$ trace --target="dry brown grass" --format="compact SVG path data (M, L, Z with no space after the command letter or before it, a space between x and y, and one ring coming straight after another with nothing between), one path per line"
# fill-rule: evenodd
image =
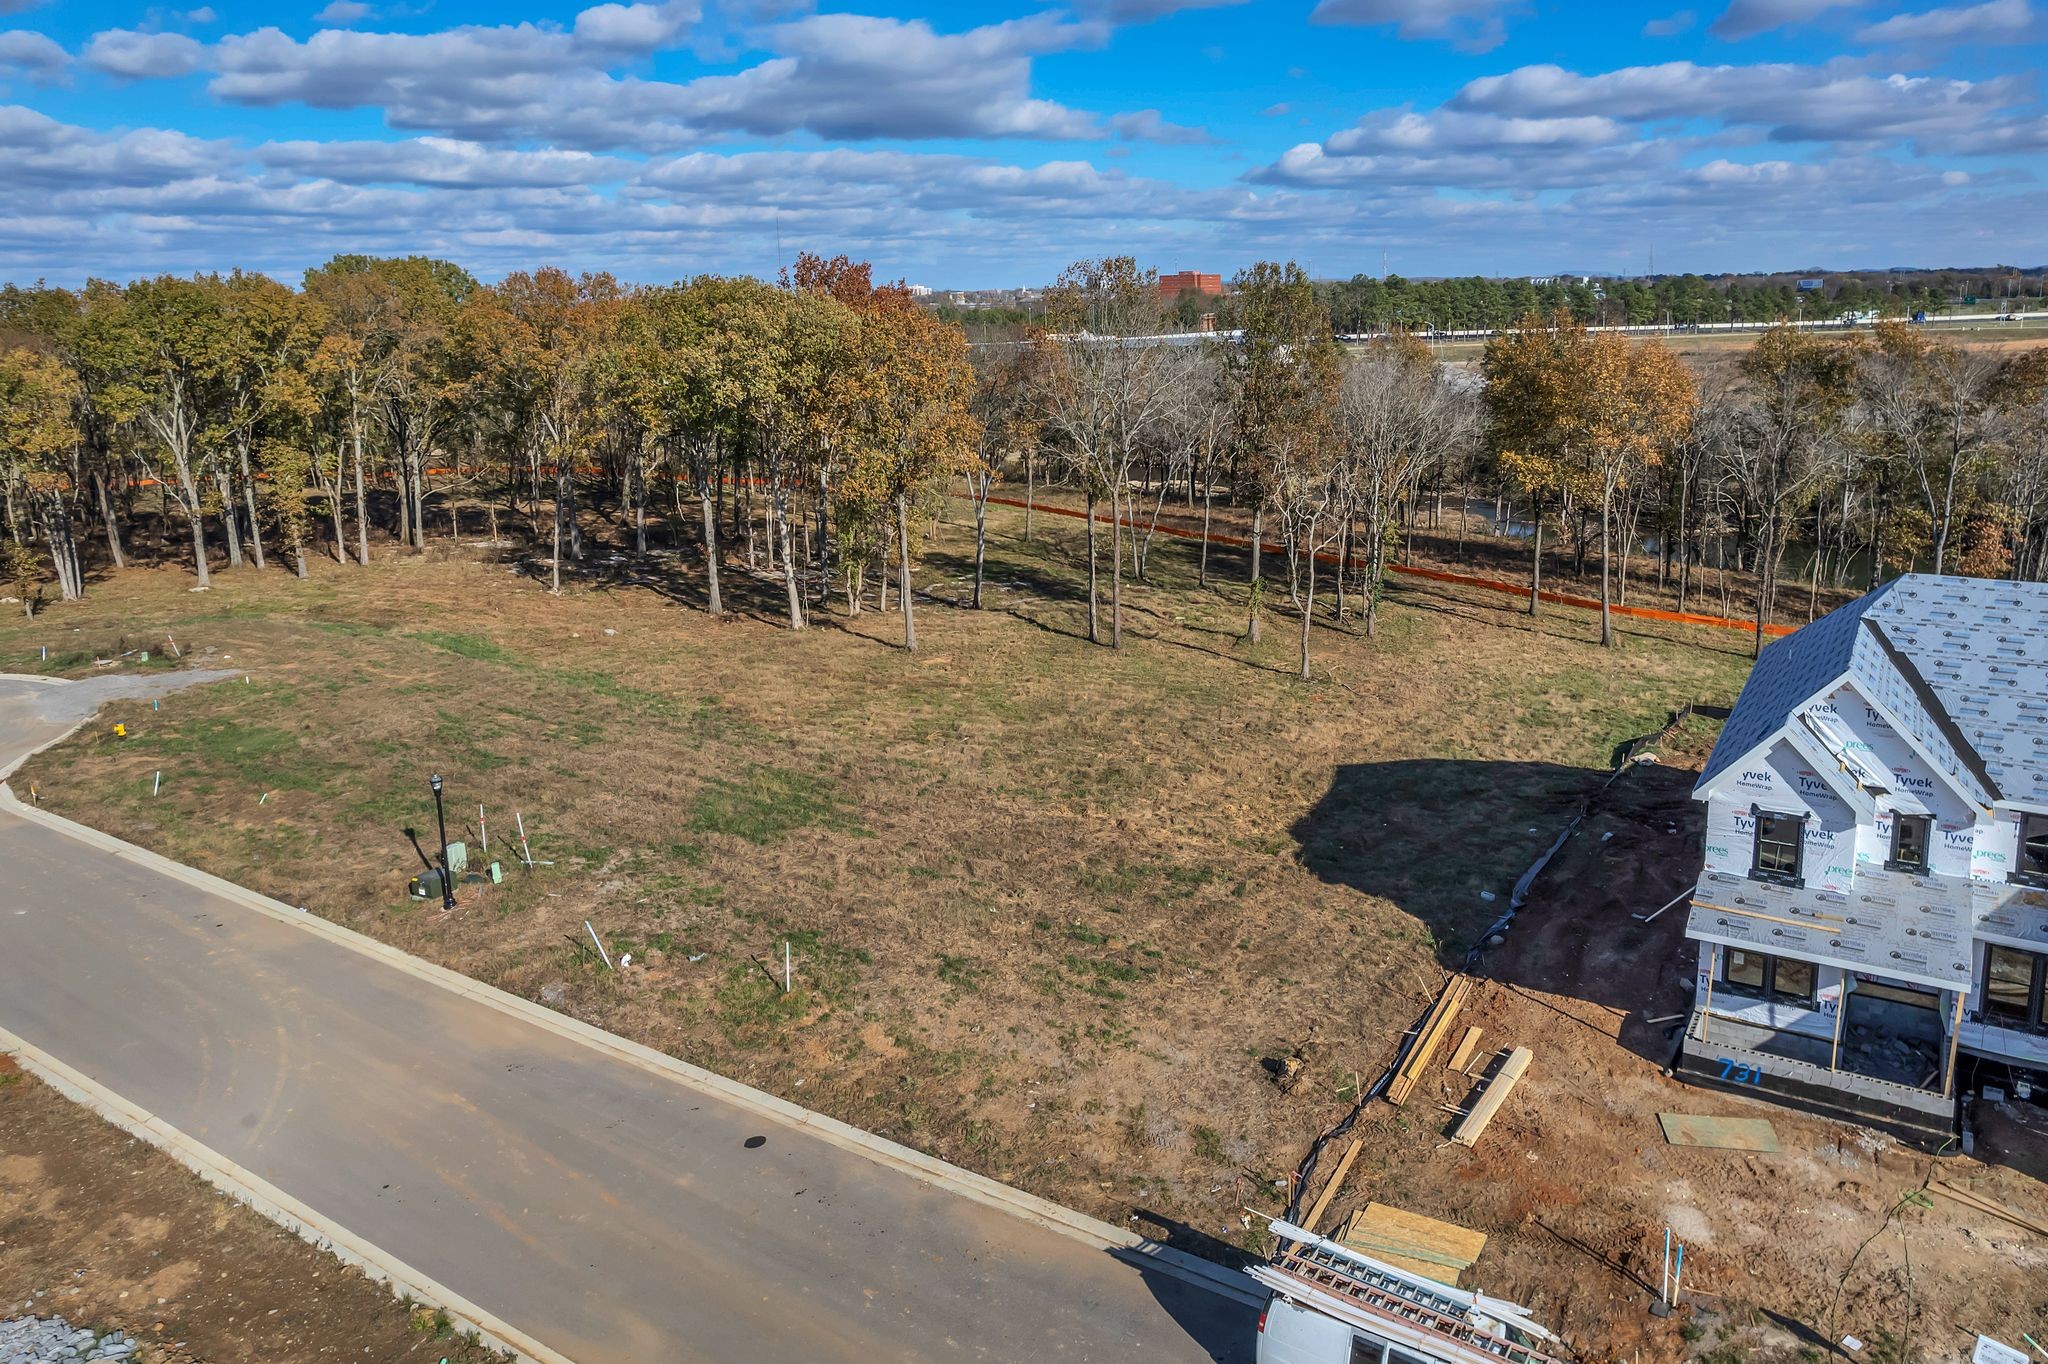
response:
M741 590L748 612L720 624L677 602L695 571L655 565L656 587L592 580L555 599L472 545L293 578L226 572L208 595L171 570L125 573L33 623L0 625L0 668L50 649L73 672L99 652L163 637L253 678L118 710L17 777L56 809L623 1034L1112 1220L1156 1213L1211 1236L1247 1240L1238 1207L1275 1201L1270 1185L1390 1051L1441 975L1501 909L1509 885L1622 741L1686 701L1729 702L1748 664L1742 638L1630 623L1619 653L1600 651L1585 613L1557 611L1530 621L1509 598L1396 583L1378 637L1318 628L1319 681L1292 680L1292 623L1278 620L1257 649L1241 643L1242 566L1220 558L1229 586L1198 590L1184 546L1156 550L1152 585L1130 589L1130 646L1117 653L1084 642L1077 525L1045 526L1025 545L1014 514L997 512L989 611L922 602L921 654L898 649L895 617L827 618L801 634L776 624L770 586ZM427 772L442 771L459 828L486 805L499 858L517 808L552 867L468 891L452 916L405 899L410 823L432 844ZM970 546L950 527L920 577L935 599L962 599ZM1258 1063L1300 1042L1318 1024L1308 1082L1282 1096ZM634 967L607 975L569 945L588 917ZM786 998L768 979L793 941L798 989Z

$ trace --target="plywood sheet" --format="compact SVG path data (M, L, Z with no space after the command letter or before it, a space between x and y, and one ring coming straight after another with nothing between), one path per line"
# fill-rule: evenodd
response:
M1488 1236L1473 1230L1374 1202L1354 1214L1340 1238L1341 1243L1405 1270L1455 1287L1462 1272L1482 1253Z
M1658 1118L1668 1143L1675 1145L1775 1153L1780 1149L1774 1128L1767 1120L1667 1113L1659 1113Z

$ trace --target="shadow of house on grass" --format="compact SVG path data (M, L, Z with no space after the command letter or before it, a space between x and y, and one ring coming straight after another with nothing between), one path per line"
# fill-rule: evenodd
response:
M1590 1002L1613 1015L1620 1045L1662 1066L1675 1051L1673 1016L1691 1004L1693 957L1684 938L1685 906L1680 903L1649 923L1639 921L1695 883L1703 812L1690 798L1693 771L1638 763L1603 790L1608 772L1557 764L1424 759L1340 767L1329 792L1293 828L1305 865L1323 879L1389 902L1427 931L1445 970L1467 969L1544 1003L1543 994ZM1588 800L1588 816L1534 880L1500 946L1485 947L1486 934L1508 911L1512 887ZM1583 1020L1560 1013L1560 1026L1584 1026Z

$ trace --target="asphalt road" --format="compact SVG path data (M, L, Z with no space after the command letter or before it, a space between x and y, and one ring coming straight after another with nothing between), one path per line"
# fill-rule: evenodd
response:
M348 946L0 810L0 1025L579 1364L704 1360L1250 1360L1256 1314L1241 1304L1039 1226L377 960ZM91 697L0 678L0 773L25 749L61 734Z

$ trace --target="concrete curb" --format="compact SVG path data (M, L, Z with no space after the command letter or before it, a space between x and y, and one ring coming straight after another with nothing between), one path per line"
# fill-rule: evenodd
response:
M831 1144L950 1192L1104 1251L1254 1307L1263 1305L1268 1295L1249 1276L1080 1213L789 1102L420 959L331 922L20 801L5 783L0 781L0 809L73 840L298 927L431 984L469 998L685 1086L730 1102L767 1120L806 1131Z
M442 1311L478 1336L489 1348L542 1364L574 1364L567 1358L366 1241L169 1124L139 1108L6 1029L0 1027L0 1050L14 1055L21 1065L67 1098L90 1109L105 1120L165 1152L212 1185L321 1250L387 1284L396 1297L406 1297Z

